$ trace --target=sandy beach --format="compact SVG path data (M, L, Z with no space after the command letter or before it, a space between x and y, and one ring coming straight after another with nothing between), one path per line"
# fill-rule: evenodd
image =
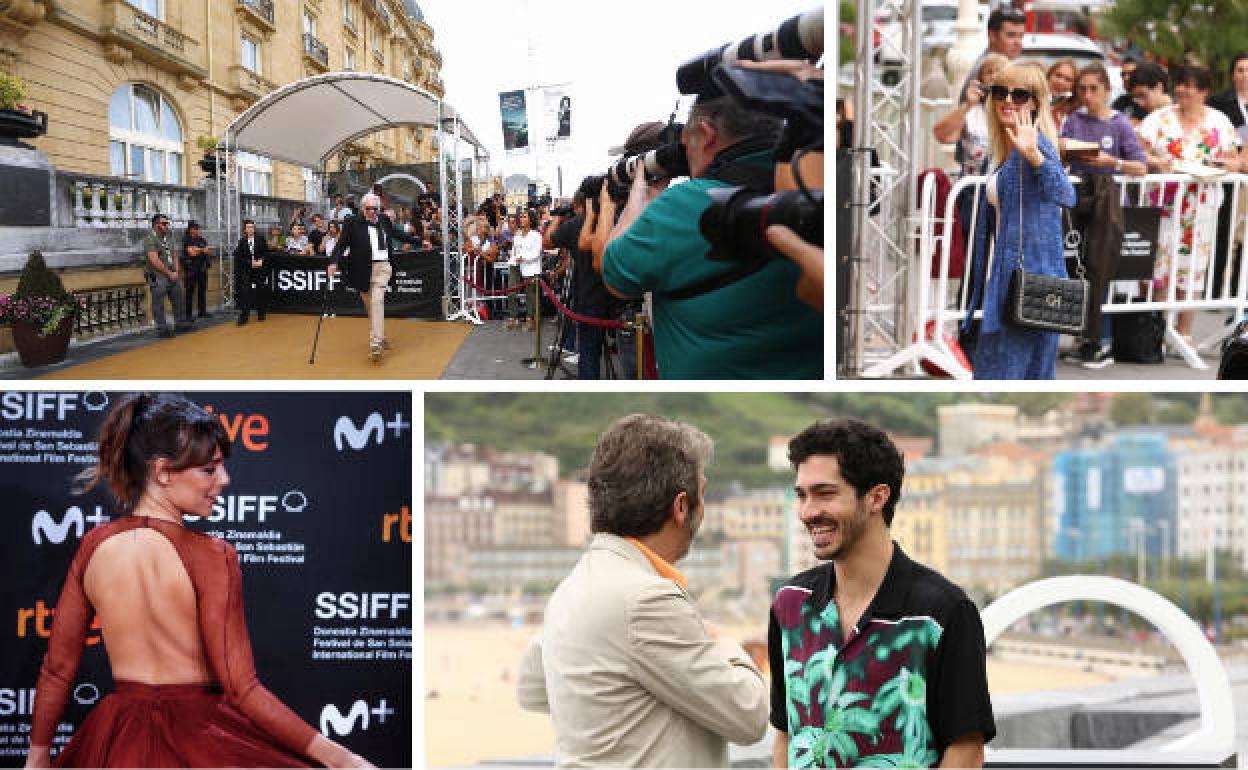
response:
M471 766L487 760L549 754L553 749L553 732L548 716L522 711L516 704L514 689L516 668L525 646L536 629L532 627L515 629L503 626L425 624L425 741L428 767ZM999 694L1086 687L1110 681L1109 677L1067 668L988 660L988 675L991 692ZM765 629L723 629L737 639L765 639Z

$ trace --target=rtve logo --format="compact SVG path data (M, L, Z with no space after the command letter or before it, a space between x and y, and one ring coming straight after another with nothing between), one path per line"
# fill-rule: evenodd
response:
M0 396L0 418L11 421L40 421L54 417L59 421L64 421L72 413L77 411L81 408L87 411L100 411L106 408L110 398L104 393L92 391L81 394L75 393L40 392L8 392Z
M353 732L358 727L362 731L367 731L370 727L370 714L376 717L377 723L384 724L387 717L396 713L393 709L388 708L386 699L381 698L376 707L370 709L368 703L363 700L355 700L345 717L335 704L327 704L322 708L320 716L320 733L330 738L331 727L336 736L345 736Z
M357 451L365 449L371 441L381 446L384 442L387 429L393 433L394 438L400 438L404 430L410 430L412 426L405 421L402 412L396 413L391 421L386 422L380 413L373 412L366 419L361 427L357 427L352 418L344 416L337 420L334 430L334 443L339 452L345 451L344 444Z
M374 620L387 616L392 620L396 619L403 613L409 612L411 607L411 593L390 593L382 592L362 593L346 592L342 593L322 592L316 596L315 616L319 619L366 620Z
M252 452L263 452L269 448L270 423L266 415L258 414L251 414L247 415L239 413L233 414L219 413L210 405L205 405L204 409L210 413L217 415L231 441L236 445L241 443L243 447Z
M393 541L396 525L398 529L398 541L411 544L412 540L412 518L409 506L402 506L399 513L384 513L382 519L382 541L388 543Z
M55 614L55 608L49 607L41 600L37 600L33 608L19 607L17 611L16 636L25 640L31 633L40 638L46 639L50 637L51 627L51 622ZM86 645L91 646L101 643L101 626L97 615L92 620L86 639Z
M61 544L68 540L71 528L75 537L81 539L84 533L86 522L90 522L93 527L108 522L112 519L103 513L102 506L96 505L91 515L85 515L81 508L74 506L67 509L64 516L58 521L46 510L38 510L32 518L31 531L34 544L42 545L46 542Z
M327 282L332 292L342 283L342 277L337 274L330 279L325 269L307 269L303 270L285 268L277 270L276 277L278 289L282 291L309 291L322 292Z

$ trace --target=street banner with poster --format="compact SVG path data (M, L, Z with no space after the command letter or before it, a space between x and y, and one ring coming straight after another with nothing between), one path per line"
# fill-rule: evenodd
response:
M548 87L544 89L544 97L547 138L555 149L566 150L572 135L571 126L572 101L566 85Z
M529 125L526 106L526 96L523 90L499 93L500 105L504 143L504 148L508 153L519 154L527 153L529 146Z

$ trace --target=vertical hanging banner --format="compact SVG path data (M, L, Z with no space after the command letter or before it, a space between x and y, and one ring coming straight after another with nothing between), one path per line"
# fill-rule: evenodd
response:
M226 466L231 479L207 517L183 516L185 527L229 542L238 553L242 574L245 611L259 680L318 731L382 767L412 767L412 555L411 550L412 402L411 392L227 392L186 394L219 418L234 444ZM103 488L79 496L70 492L75 474L95 462L98 431L109 406L123 394L112 392L0 392L0 497L6 506L0 524L0 767L21 767L26 757L35 689L57 602L70 563L84 534L124 515ZM54 740L54 751L63 747L93 708L114 688L98 618L88 633L84 654Z
M500 93L500 109L504 141L504 149L510 153L522 154L527 152L529 147L529 125L526 106L526 96L523 90Z
M545 114L548 133L548 140L552 142L554 149L567 151L571 137L572 101L567 85L545 88Z

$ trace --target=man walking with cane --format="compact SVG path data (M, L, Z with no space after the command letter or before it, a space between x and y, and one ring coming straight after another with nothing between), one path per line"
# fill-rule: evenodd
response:
M390 257L391 228L380 216L380 197L369 192L361 200L363 215L349 218L344 223L341 236L335 245L327 272L331 279L339 269L345 269L345 283L359 292L369 319L369 359L376 364L389 346L384 332L385 294L393 272Z

